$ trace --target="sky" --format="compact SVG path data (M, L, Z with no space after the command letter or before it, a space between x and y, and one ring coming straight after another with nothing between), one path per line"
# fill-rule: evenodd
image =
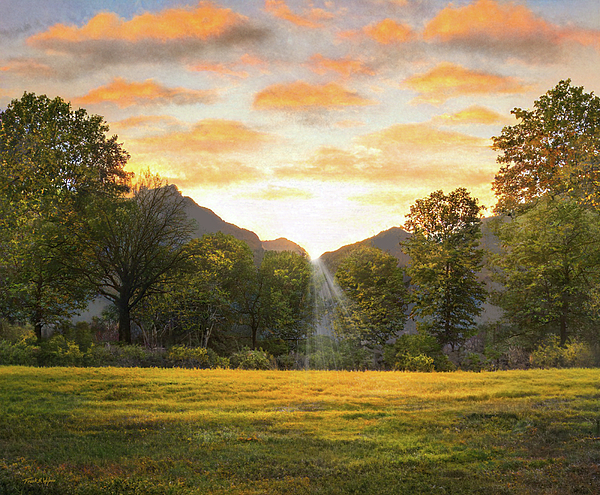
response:
M435 191L465 187L489 209L496 203L490 185L499 167L491 143L504 126L515 124L512 108L531 108L534 101L564 78L590 92L600 93L600 3L596 0L454 0L223 0L217 1L153 0L0 0L0 108L27 92L62 98L92 114L102 115L131 156L127 169L137 173L149 168L228 222L256 232L262 240L285 237L301 245L314 257L402 224L411 204Z

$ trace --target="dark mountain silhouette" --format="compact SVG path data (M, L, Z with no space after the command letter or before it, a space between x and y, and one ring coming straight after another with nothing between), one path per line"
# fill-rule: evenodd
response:
M241 228L233 224L226 222L217 215L210 209L200 206L191 197L184 197L186 213L190 219L194 220L196 229L195 227L194 237L201 237L205 234L220 232L231 235L237 239L246 242L252 251L257 262L261 261L265 251L293 251L302 254L306 254L305 250L297 244L284 238L268 241L261 241L257 234L249 230Z

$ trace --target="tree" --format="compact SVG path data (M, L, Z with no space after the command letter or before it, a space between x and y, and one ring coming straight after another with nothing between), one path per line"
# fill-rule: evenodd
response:
M83 248L80 238L83 225L94 213L97 198L114 198L128 190L129 174L123 170L129 156L117 142L117 137L107 138L108 127L100 116L90 116L82 109L74 111L69 104L61 99L25 93L20 100L13 100L0 115L0 269L2 276L5 313L18 318L26 318L34 325L37 336L41 338L43 326L59 322L83 305L91 293L91 287L75 277L66 264L67 258Z
M498 200L496 211L500 213L517 213L528 208L545 195L568 195L585 204L598 205L600 180L600 99L592 93L585 93L583 87L573 87L567 80L559 82L557 86L535 101L532 111L515 108L512 112L520 122L504 128L500 136L493 138L495 150L501 153L498 158L501 168L494 180L493 187Z
M309 261L305 256L289 251L267 251L260 266L259 275L263 281L263 305L265 309L265 332L272 336L287 341L296 341L308 337L309 327L312 322L313 310L312 295L310 290L311 272L311 266Z
M335 280L343 290L349 302L340 316L342 317L341 327L346 335L372 347L382 346L404 328L408 298L402 269L398 267L398 260L393 256L375 247L360 247L342 260L336 271Z
M512 335L531 345L538 343L548 334L558 335L563 346L571 336L585 337L586 332L594 332L600 320L598 311L594 304L593 297L599 282L598 270L600 263L600 213L585 208L574 200L558 199L544 197L536 205L514 219L497 220L495 230L502 243L502 252L492 258L497 271L496 278L503 286L495 295L495 302L504 309L504 316L512 329Z
M253 253L246 243L231 236L218 232L189 242L185 248L190 251L189 264L169 290L147 299L135 311L137 319L144 322L157 333L158 327L168 328L168 337L172 341L205 347L215 338L219 339L239 321L239 311L244 294L252 278L256 276Z
M413 305L411 316L419 318L418 329L435 336L442 345L449 344L453 349L474 333L475 317L481 313L481 304L487 296L483 284L476 277L482 266L483 251L479 249L481 207L476 199L471 197L466 189L458 188L446 196L442 191L436 191L426 198L418 200L411 207L405 227L413 236L402 243L403 251L412 259L406 270L411 280Z
M168 285L181 276L180 271L188 265L191 252L185 245L190 239L193 228L185 213L185 200L174 186L166 185L159 177L147 174L141 178L133 188L133 196L107 205L98 212L98 217L92 226L93 242L89 247L94 258L78 268L92 281L99 280L99 292L114 303L119 313L119 340L131 344L131 311L143 300L153 294L164 291Z

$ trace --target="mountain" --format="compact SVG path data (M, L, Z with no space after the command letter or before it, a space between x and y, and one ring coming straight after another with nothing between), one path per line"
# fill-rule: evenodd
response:
M398 259L401 266L406 266L410 258L401 251L400 243L410 237L410 234L399 227L393 227L370 238L348 245L342 247L335 251L323 253L320 258L331 272L335 273L337 267L341 261L355 249L363 246L376 247L391 254Z
M252 251L257 262L261 261L265 251L292 251L302 254L307 255L306 251L299 245L289 240L284 238L268 241L261 241L257 234L249 230L241 228L233 224L226 222L217 215L210 209L200 206L191 197L184 197L186 215L191 219L195 221L195 226L194 237L201 237L205 234L220 232L231 235L237 239L246 242Z
M278 238L278 239L266 241L262 241L262 246L264 250L269 251L275 251L279 252L284 251L291 251L304 256L308 257L306 250L297 244L285 238Z

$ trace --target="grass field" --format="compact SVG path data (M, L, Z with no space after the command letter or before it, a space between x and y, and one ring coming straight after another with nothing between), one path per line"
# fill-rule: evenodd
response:
M46 368L0 367L0 494L26 493L79 494L395 494L536 494L600 494L600 370L545 370L484 373L306 372L101 368Z

